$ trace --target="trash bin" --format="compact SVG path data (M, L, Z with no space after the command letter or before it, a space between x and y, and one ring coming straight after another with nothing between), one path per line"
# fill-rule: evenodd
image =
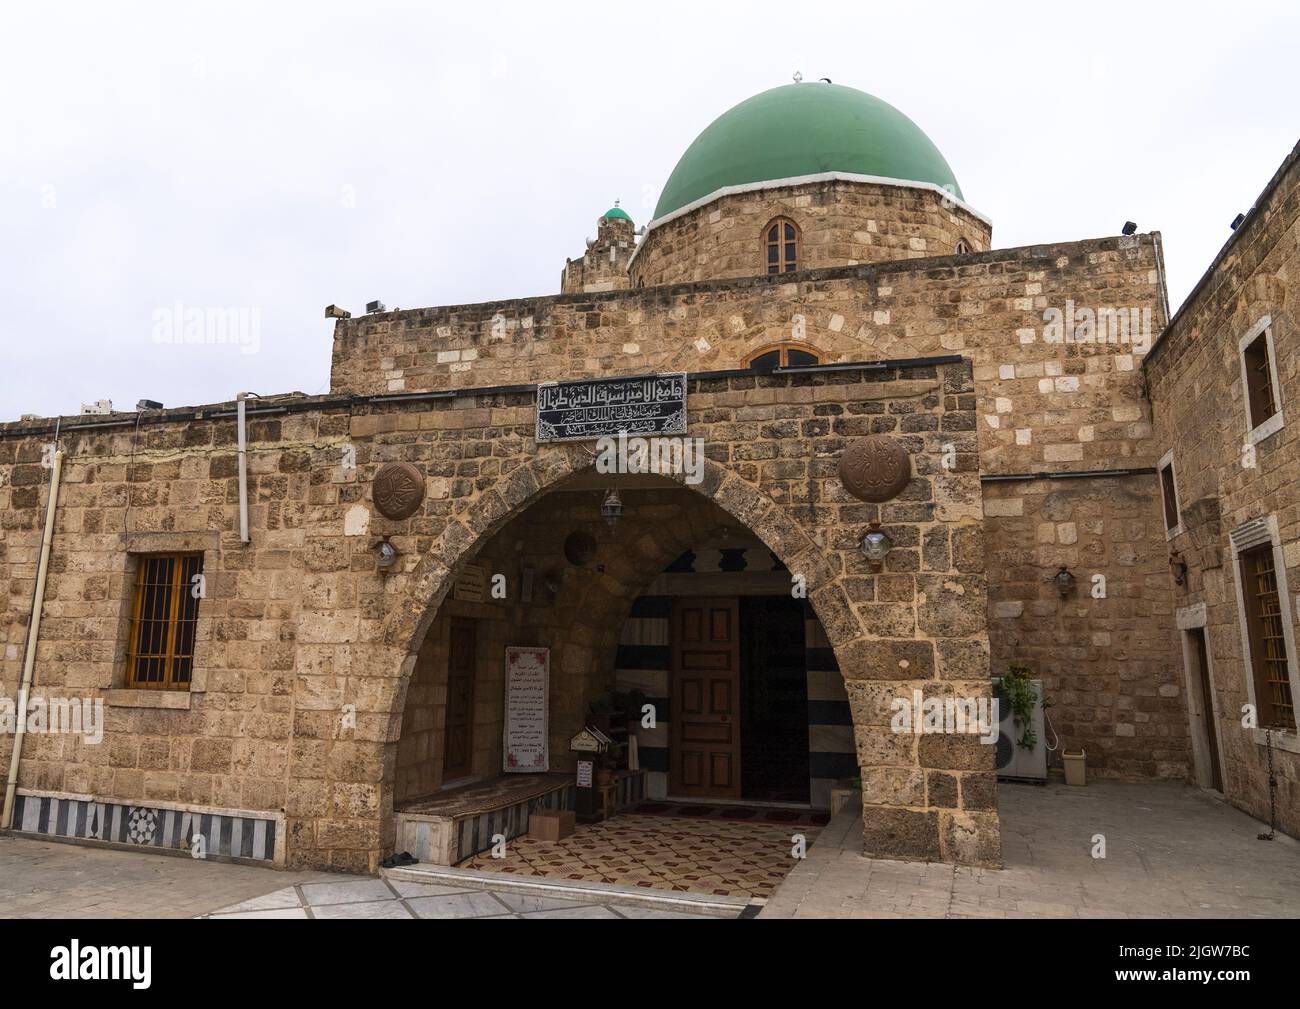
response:
M1076 786L1086 786L1086 751L1081 750L1076 753L1067 751L1063 752L1064 771L1067 785Z

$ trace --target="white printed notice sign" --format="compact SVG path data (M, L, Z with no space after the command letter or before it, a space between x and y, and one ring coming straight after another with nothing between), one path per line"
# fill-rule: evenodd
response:
M504 752L504 771L509 772L543 772L549 770L548 725L549 649L537 647L508 647L505 652L506 672L505 723L503 734Z

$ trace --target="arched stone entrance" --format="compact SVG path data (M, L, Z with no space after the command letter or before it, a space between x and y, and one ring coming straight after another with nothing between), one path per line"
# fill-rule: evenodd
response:
M998 860L996 814L993 810L991 755L961 738L937 744L929 738L890 731L890 700L911 692L917 681L949 680L926 685L927 694L960 694L973 663L987 662L987 651L960 626L951 628L963 641L949 642L941 657L933 639L894 637L894 627L872 627L853 606L867 575L854 533L804 524L795 517L796 508L779 504L733 470L709 460L699 485L665 480L662 485L691 491L761 539L794 575L799 575L845 678L852 714L866 802L865 828L867 853L992 864ZM592 470L590 454L579 447L548 447L470 505L461 508L407 576L402 599L384 623L384 640L402 651L384 744L381 845L390 851L403 713L421 644L456 579L493 538L526 515L545 498L584 478ZM617 631L635 595L636 577L611 590L608 579L587 588L569 604L597 627L580 645L587 658L570 662L570 675L585 661L587 675L617 648ZM611 561L648 576L691 544L692 531L664 527L655 535L632 536ZM887 605L897 609L918 606L915 591L910 599ZM961 780L968 781L968 810L961 809ZM961 574L943 589L962 594ZM968 692L987 691L986 681L969 686ZM553 736L571 728L561 721ZM568 713L580 720L581 704ZM922 597L918 605L937 605ZM897 579L889 591L900 592Z
M893 701L988 697L990 692L981 493L976 465L973 385L968 362L849 367L826 375L711 375L690 379L691 431L708 449L699 483L673 478L680 492L707 501L762 540L803 583L843 675L851 712L864 801L864 852L879 856L995 865L1000 859L993 752L972 736L893 731ZM397 521L375 516L362 482L349 495L343 536L321 534L307 550L314 605L300 622L293 738L295 776L286 809L290 863L364 868L392 849L398 742L417 653L453 583L492 537L543 497L594 470L590 445L535 442L530 394L512 391L400 411L357 429L374 437L358 454L358 471L371 477L386 462L408 462L426 477L427 498L414 515ZM895 498L876 505L852 497L838 479L838 460L853 438L885 433L908 453L912 478ZM869 524L876 520L893 543L883 561L869 561L861 545ZM390 537L399 559L386 575L375 571L376 535ZM614 647L607 634L598 647Z

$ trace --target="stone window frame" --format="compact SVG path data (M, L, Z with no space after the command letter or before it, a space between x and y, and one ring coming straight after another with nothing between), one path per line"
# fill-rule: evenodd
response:
M123 588L119 595L118 630L115 646L111 688L105 693L105 703L112 707L190 709L192 695L205 693L212 641L213 619L210 590L200 602L196 616L194 650L189 688L164 690L129 686L128 657L130 642L136 572L140 557L153 554L172 553L202 553L206 586L210 587L216 567L219 537L215 532L185 533L134 533L127 536L122 562Z
M1242 400L1247 444L1253 446L1281 430L1284 425L1284 410L1272 328L1271 315L1265 315L1238 341L1238 355L1241 377ZM1249 387L1249 371L1246 361L1246 349L1262 336L1265 340L1268 358L1270 385L1276 407L1275 413L1258 425L1252 426Z
M1293 698L1300 699L1300 668L1297 663L1292 595L1288 581L1277 517L1271 514L1242 523L1231 531L1229 541L1235 589L1239 631L1241 636L1242 660L1241 668L1248 702L1258 711L1255 688L1247 608L1242 577L1240 554L1258 546L1269 545L1273 553L1288 665L1288 676ZM1294 753L1300 753L1300 736L1295 726L1288 729L1273 729L1273 746ZM1259 747L1268 745L1265 729L1256 727L1250 730L1252 739Z
M1174 450L1170 449L1160 460L1157 466L1158 481L1160 486L1162 509L1162 520L1165 524L1165 530L1166 542L1171 541L1184 532L1185 528L1181 511L1177 482L1177 469L1174 463ZM1166 467L1170 470L1171 478L1174 494L1174 509L1177 516L1177 523L1170 528L1167 524L1167 510L1168 504L1165 494L1165 482L1163 476Z
M969 255L974 251L973 246L962 237L956 243L954 251L954 255Z
M1200 660L1192 645L1188 631L1200 629L1204 635L1206 647L1206 678L1209 684L1210 694L1209 698L1201 697L1202 717L1213 719L1215 727L1214 738L1220 770L1226 767L1221 715L1217 701L1217 686L1208 617L1208 606L1203 602L1177 609L1175 615L1183 658L1184 684L1189 720L1193 717L1192 703L1202 692L1193 670ZM1208 755L1199 752L1196 734L1192 732L1191 743L1194 769L1200 781L1199 761L1208 759ZM1212 777L1206 766L1207 777Z

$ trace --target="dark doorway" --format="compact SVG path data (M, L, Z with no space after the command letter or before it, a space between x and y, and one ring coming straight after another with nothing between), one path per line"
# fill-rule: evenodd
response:
M802 601L786 596L740 597L741 665L741 738L743 742L741 769L742 798L754 801L809 802L809 742L804 613Z
M476 626L475 621L457 618L450 625L447 694L444 736L444 756L443 779L444 783L468 776L472 771L474 706L473 702L476 647Z

